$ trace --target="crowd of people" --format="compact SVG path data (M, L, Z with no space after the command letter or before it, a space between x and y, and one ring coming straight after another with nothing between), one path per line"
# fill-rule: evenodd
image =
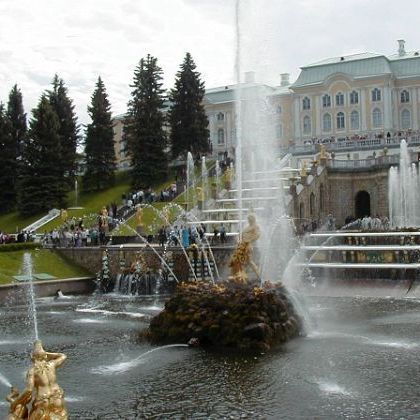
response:
M330 144L353 141L356 142L366 140L385 139L388 144L389 144L401 141L403 139L409 139L414 136L420 136L420 130L413 130L409 130L392 132L388 131L387 133L377 133L375 132L363 134L355 134L351 136L339 137L332 136L320 138L316 137L311 138L304 141L303 145Z

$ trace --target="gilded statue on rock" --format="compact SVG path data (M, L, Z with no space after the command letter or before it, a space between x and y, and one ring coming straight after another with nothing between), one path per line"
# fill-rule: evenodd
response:
M230 268L230 279L238 283L246 283L248 278L246 270L249 265L258 278L260 275L258 266L253 260L253 243L259 239L261 233L258 224L257 226L255 214L248 214L248 225L242 232L237 247L232 256L229 264Z
M56 377L56 369L62 365L67 358L66 354L46 352L43 348L41 341L37 340L34 345L34 349L31 355L32 365L27 373L26 380L26 387L21 394L14 386L6 400L10 403L10 408L8 420L68 420L68 415L64 399L64 392L58 384ZM27 406L32 402L32 407Z

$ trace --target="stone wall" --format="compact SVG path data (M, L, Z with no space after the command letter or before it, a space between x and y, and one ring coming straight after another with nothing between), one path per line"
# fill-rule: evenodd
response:
M34 281L34 291L37 298L43 297L54 296L59 288L65 295L82 294L92 293L95 288L95 279L93 278L75 278L55 280L39 281ZM0 285L0 305L9 304L9 305L26 304L27 302L27 284L17 283L5 285Z
M329 200L329 212L335 216L338 227L343 225L347 216L356 216L356 195L361 191L366 191L370 196L370 215L389 216L388 203L388 168L382 168L382 169L346 172L328 170Z
M126 261L125 266L128 267L136 260L136 254L140 251L144 254L148 262L156 268L159 268L160 264L159 259L151 249L141 244L138 245L130 244L123 247L117 246L100 247L64 248L56 248L57 252L64 257L72 261L76 264L85 268L94 275L101 270L103 252L107 249L109 256L109 261L111 277L119 273L120 269L119 263L121 257ZM232 252L233 248L228 245L223 247L213 247L212 251L221 275L225 275L223 268L227 266L227 263ZM175 266L174 271L182 271L181 267L178 267L176 261L182 262L185 261L185 256L180 248L167 247L167 252L172 253L172 257ZM162 253L162 249L159 247L154 248L158 253Z
M323 222L328 215L332 213L338 227L344 225L347 216L356 216L356 197L359 192L364 191L370 195L370 215L389 216L388 203L388 167L380 167L360 169L336 169L328 167L313 167L307 177L303 177L297 185L291 186L290 190L292 198L288 208L289 215L295 219L298 230L302 222L314 220Z

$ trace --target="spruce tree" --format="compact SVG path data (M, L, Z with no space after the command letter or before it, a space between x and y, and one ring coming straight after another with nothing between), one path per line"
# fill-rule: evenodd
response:
M0 212L6 212L12 210L15 204L15 192L16 170L16 146L12 134L12 126L4 108L3 104L0 103L0 184Z
M210 151L208 120L202 103L205 92L204 82L200 81L200 73L194 70L197 68L189 52L187 53L176 77L174 89L171 90L170 95L171 107L169 113L169 122L171 129L170 137L172 149L172 157L176 158L180 155L186 154L189 150L195 156L205 154Z
M55 75L52 84L52 90L48 92L49 101L59 119L59 133L61 145L61 154L59 158L63 175L69 188L73 187L77 169L76 152L79 139L79 129L72 101L68 96L68 91L62 79Z
M164 116L163 112L164 100L162 85L162 70L157 64L157 59L148 54L146 58L142 58L134 73L132 88L131 99L128 104L128 110L124 128L124 136L127 140L128 149L132 160L132 184L134 188L144 188L164 180L167 174L166 137L164 129Z
M86 164L86 171L83 177L83 185L85 190L99 190L112 185L114 181L114 172L116 168L115 160L113 124L111 117L111 108L103 81L99 76L96 87L91 99L91 105L88 109L88 113L92 121L87 127L86 132L85 146Z
M21 91L18 89L17 85L14 85L10 92L7 107L7 116L11 125L10 127L12 139L12 144L9 144L8 159L8 168L9 174L3 174L8 180L7 186L8 188L8 202L2 207L5 209L10 209L14 207L16 203L16 187L18 175L18 163L21 157L27 136L27 127L26 114L24 111ZM3 194L3 200L5 197Z
M57 159L61 154L59 129L60 129L59 120L46 95L43 95L37 107L32 112L32 118L30 122L30 128L27 143L23 151L18 183L18 209L21 214L26 216L50 210L51 208L63 206L65 193L65 186L62 177L61 161Z

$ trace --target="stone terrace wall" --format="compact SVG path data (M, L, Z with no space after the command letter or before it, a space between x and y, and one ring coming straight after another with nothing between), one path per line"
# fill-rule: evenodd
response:
M93 274L100 272L102 261L102 255L105 250L108 250L110 262L110 271L112 276L118 274L120 269L119 265L120 253L122 253L128 267L135 261L136 253L140 251L145 255L148 261L154 264L160 265L158 258L154 252L149 248L139 244L140 245L125 245L122 249L118 246L100 247L64 248L56 248L57 252L64 257L83 267ZM221 275L225 275L223 268L226 268L230 256L234 248L226 246L224 247L212 247L212 251ZM172 248L168 247L167 252L173 252L173 260L186 260L180 248ZM162 249L157 247L156 249L161 255Z

